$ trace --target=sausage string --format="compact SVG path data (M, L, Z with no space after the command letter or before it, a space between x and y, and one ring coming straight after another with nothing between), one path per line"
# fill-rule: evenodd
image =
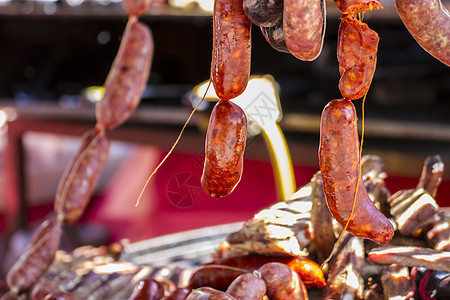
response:
M206 97L208 91L210 87L212 81L209 81L208 85L203 96L201 100L197 105L192 111L188 117L181 130L178 136L173 145L169 151L165 156L163 159L152 172L141 190L141 191L135 204L136 208L139 204L145 190L152 178L158 170L164 163L166 160L171 154L175 148L181 138L182 135L187 125L198 108L203 102Z

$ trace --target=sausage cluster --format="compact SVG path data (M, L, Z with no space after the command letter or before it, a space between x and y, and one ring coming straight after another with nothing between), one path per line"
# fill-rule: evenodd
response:
M29 293L30 299L76 299L76 297L58 289L50 283L39 280L53 261L55 253L59 247L62 231L62 223L75 223L83 214L101 174L109 153L110 144L106 136L106 128L113 129L123 123L132 113L138 105L148 78L153 51L153 42L150 30L146 25L138 21L138 17L147 11L150 4L150 0L123 0L122 3L129 18L119 50L105 83L105 97L97 104L96 111L97 122L96 127L86 132L81 138L81 145L66 169L58 185L54 205L55 215L44 221L34 233L24 252L7 273L7 283L11 297L17 297L22 293Z

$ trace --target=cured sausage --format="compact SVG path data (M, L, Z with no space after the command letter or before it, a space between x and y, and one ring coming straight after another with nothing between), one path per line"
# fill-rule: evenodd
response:
M85 133L81 139L81 146L66 169L59 183L55 198L54 206L59 218L68 223L73 223L82 215L92 195L92 193L99 179L103 168L108 156L110 144L105 135L104 130L94 128Z
M350 215L353 205L357 181L360 176L359 143L358 139L356 109L350 100L338 99L327 104L322 113L320 129L319 162L327 204L335 219L344 227ZM394 228L387 218L375 207L368 195L361 178L356 197L356 202L353 216L347 228L348 232L358 237L370 239L379 244L385 244L393 238Z
M156 280L151 278L146 278L148 279L141 280L136 286L132 294L129 299L130 300L158 300L164 297L164 288L162 284Z
M339 64L339 69L341 76L339 83L339 89L344 98L352 100L363 97L367 92L371 84L375 72L376 66L379 37L377 33L369 28L368 25L358 20L353 16L346 16L341 18L341 23L339 29L338 37L337 56Z
M213 29L213 47L211 71L211 79L216 93L219 98L223 100L227 100L232 99L240 95L246 89L250 74L251 46L251 23L243 9L243 0L216 0L214 6Z
M336 4L343 14L355 14L363 12L374 9L378 9L383 8L382 3L378 0L335 0Z
M189 284L189 288L193 289L206 286L222 291L226 291L229 285L239 276L248 272L244 270L237 268L227 266L211 265L207 266L202 266L192 274Z
M264 281L260 278L252 274L247 273L239 276L231 283L226 292L232 296L237 300L259 300L263 298L266 293L266 286Z
M105 93L104 97L96 106L96 115L98 123L97 127L105 127L112 129L123 123L134 111L139 103L148 79L153 51L153 42L150 30L146 25L139 22L134 18L130 18L122 41L117 55L111 69L105 82Z
M241 108L235 104L227 101L219 101L212 111L206 136L205 151L205 160L201 182L203 189L211 196L216 198L225 196L231 193L240 181L242 175L243 167L244 152L246 143L247 121L245 114Z
M283 28L287 49L297 58L304 61L312 61L318 57L322 49L324 37L325 7L323 0L284 0L283 19Z
M19 258L7 273L6 280L8 286L12 292L16 294L27 289L37 282L37 281L45 272L53 260L56 252L59 246L62 231L60 221L55 218L53 219L44 221L38 228L33 235L23 254Z
M306 289L296 273L287 266L283 264L275 262L264 264L259 270L260 274L266 285L267 289L267 296L272 300L299 300L308 299L308 295Z
M150 5L152 1L150 0L122 0L122 5L128 16L134 16L138 17L144 14L148 10Z
M283 28L283 21L281 18L278 23L271 27L262 27L261 25L261 31L264 37L271 47L278 51L286 53L290 53L286 45L284 33Z
M236 300L235 298L228 294L224 292L220 291L207 287L202 287L191 292L186 299L187 300Z
M413 37L421 47L434 57L450 67L450 14L447 9L443 6L441 0L395 0L395 6L398 13L405 26Z
M243 7L246 14L253 24L258 26L269 27L273 26L278 23L279 20L281 20L283 11L283 0L243 0Z

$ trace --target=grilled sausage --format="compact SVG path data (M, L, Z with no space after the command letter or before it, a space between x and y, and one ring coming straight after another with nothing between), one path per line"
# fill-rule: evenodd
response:
M226 291L229 285L239 276L248 272L244 270L237 268L227 266L211 265L201 267L192 274L189 284L189 288L194 289L207 286L221 291Z
M323 183L324 192L327 200L327 204L334 217L341 225L345 226L350 215L353 203L357 179L360 175L359 144L356 118L356 110L351 101L342 99L330 101L324 109L321 117L320 134L319 160ZM394 229L391 223L374 205L368 195L361 178L357 193L356 205L353 216L346 230L356 236L370 239L379 244L385 244L393 237Z
M267 296L272 300L297 300L308 299L308 295L306 289L296 273L287 266L280 263L274 262L272 263L268 263L262 266L259 270L261 277L264 281L266 285L267 289Z
M248 273L247 274L243 274L238 277L231 283L226 292L232 296L237 300L261 300L266 293L266 286L264 281L260 278L252 274Z

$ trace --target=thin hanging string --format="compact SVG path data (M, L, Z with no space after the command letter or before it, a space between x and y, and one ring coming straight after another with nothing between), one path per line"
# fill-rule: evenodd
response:
M355 207L356 206L357 194L358 189L361 179L361 162L363 143L364 139L365 117L365 102L367 94L368 93L366 93L363 98L362 103L362 127L360 147L359 154L359 165L358 176L355 188L354 197L351 212L345 226L333 248L331 253L325 261L321 264L321 268L323 268L325 264L329 262L329 261L333 256L336 251L345 232L353 216Z
M135 205L136 208L139 204L143 194L150 181L154 175L163 164L173 151L181 138L182 135L187 125L195 112L202 103L206 97L206 96L211 84L211 81L209 81L208 85L204 94L201 100L197 105L192 111L183 126L180 133L179 134L173 145L169 151L163 159L154 170L149 177L146 182L140 193Z

